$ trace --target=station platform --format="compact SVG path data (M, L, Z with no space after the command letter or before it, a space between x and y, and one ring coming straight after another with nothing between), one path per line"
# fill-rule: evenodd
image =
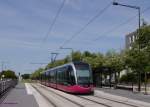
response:
M16 85L16 87L10 90L6 96L6 98L0 103L0 107L39 107L33 95L31 95L27 94L25 85L23 84L25 83L18 83L18 85Z

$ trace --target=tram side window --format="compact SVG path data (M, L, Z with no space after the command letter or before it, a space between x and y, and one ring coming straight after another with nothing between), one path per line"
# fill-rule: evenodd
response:
M66 85L66 86L70 85L74 85L75 83L75 79L73 70L74 69L70 66L67 67L59 68L57 72L57 80L58 84Z
M45 73L46 77L46 81L50 80L49 79L49 72L48 71Z
M56 78L57 80L57 72L56 71L58 70L54 70L54 82L55 84L57 82Z
M63 81L64 85L70 85L68 79L69 81L69 76L67 68L68 67L64 67L63 70Z
M57 72L57 81L59 84L66 85L66 78L65 80L66 76L66 72L65 74L66 69L64 68L59 68Z
M75 85L75 77L74 72L72 66L68 66L68 71L67 69L68 73L68 78L69 76L68 81L70 85Z
M47 73L45 71L44 75L45 73L45 82L47 79Z
M50 70L49 75L50 77L49 82L51 82L51 72Z
M57 80L57 70L54 70L54 83L58 82L57 81L56 78Z
M48 71L48 82L50 82L51 78L50 72L52 71Z
M51 71L51 82L54 83L55 83L55 71L53 71L55 70Z
M45 71L44 75L45 77L45 82L47 80L47 76Z
M60 84L62 84L62 72L60 68L57 70L57 82Z

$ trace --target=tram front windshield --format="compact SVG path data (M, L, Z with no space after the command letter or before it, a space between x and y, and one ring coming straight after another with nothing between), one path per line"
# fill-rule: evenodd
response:
M92 83L92 77L90 68L88 64L80 64L82 65L78 64L80 65L75 65L77 73L75 74L77 74L77 78L78 84L83 85Z

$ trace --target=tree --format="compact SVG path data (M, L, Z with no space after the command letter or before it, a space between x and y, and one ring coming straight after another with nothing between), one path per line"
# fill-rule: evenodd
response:
M34 73L31 74L31 79L39 79L40 78L40 74L45 70L42 68L37 69Z
M134 73L132 72L125 74L120 78L120 82L127 83L133 82L132 83L134 82L135 83L137 78L136 77Z
M133 71L133 72L137 73L139 77L138 76L139 83L139 87L140 85L141 80L144 80L143 78L141 79L141 74L145 74L145 89L146 89L147 80L146 76L147 78L147 72L150 72L149 65L150 67L150 26L143 26L140 30L140 34L138 38L133 45L131 50L127 50L126 52L125 61L126 65L128 65Z
M1 72L0 76L1 78L3 74L4 76L4 78L11 79L17 79L17 77L14 71L10 70L4 70L6 71L2 71L2 74Z
M147 47L150 46L150 26L146 26L140 29L140 34L139 38L136 43L137 45L140 44L140 48L142 49Z
M30 78L30 74L25 74L21 75L23 79L29 79Z
M81 61L82 59L82 53L79 51L75 51L77 52L73 52L72 55L72 61Z
M112 69L115 73L115 84L116 86L119 81L120 76L120 72L125 68L125 64L123 59L124 53L117 53L113 50L109 51L108 51L105 56L104 65L106 67L108 67ZM116 75L117 73L118 75L119 76Z
M89 53L87 54L83 53L83 61L89 63L91 66L93 71L97 68L102 67L104 59L103 55L100 53L96 53L98 54L92 53L93 54Z
M45 68L46 71L48 69L51 68L65 64L65 63L67 60L68 59L63 59L61 60L57 60L54 62L50 62Z
M96 58L97 56L97 54L102 54L100 53L95 54L97 53L91 53L88 51L84 51L86 52L83 52L82 56L83 58L86 57Z
M109 67L115 70L115 72L121 73L119 72L124 69L125 65L123 58L124 54L125 53L119 53L121 54L114 52L116 51L108 51L105 56L105 60L104 65L105 66Z

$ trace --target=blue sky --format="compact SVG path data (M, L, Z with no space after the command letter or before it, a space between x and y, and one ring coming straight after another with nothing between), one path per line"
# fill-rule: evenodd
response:
M58 50L60 46L68 39L74 34L80 30L89 20L107 5L114 0L66 0L64 5L59 16L48 37L44 43L42 42L47 33L50 26L63 0L0 0L0 61L5 61L6 69L12 69L18 72L25 73L29 73L42 66L43 65L33 65L29 63L34 62L43 62L45 63L50 62L50 53L57 50L61 53L60 54L57 59L63 58L71 52L69 50ZM137 28L138 19L137 17L129 23L120 27L112 32L108 33L111 29L126 21L137 14L136 10L123 7L115 6L110 6L102 15L98 17L84 30L76 37L72 41L67 43L64 47L70 47L76 50L84 51L87 50L93 52L100 52L104 53L111 49L119 50L120 48L123 49L125 45L125 35L133 31ZM150 0L115 0L121 3L135 5L140 6L142 11L150 6ZM150 9L141 15L142 19L143 18L150 24Z

